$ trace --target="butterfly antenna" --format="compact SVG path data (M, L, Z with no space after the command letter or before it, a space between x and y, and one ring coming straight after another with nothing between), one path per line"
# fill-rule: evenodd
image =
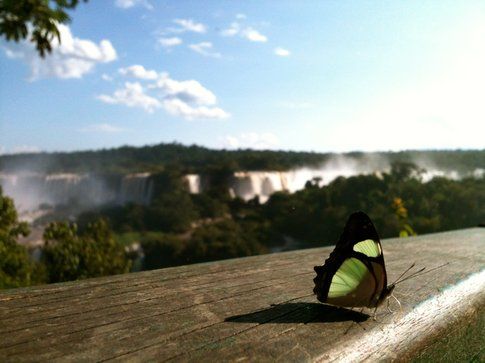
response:
M404 271L395 281L392 285L395 285L399 280L400 279L410 270L414 267L416 263L414 262L411 266Z
M400 283L409 279L417 276L421 273L427 268L425 267L422 268L418 270L419 271L414 272L410 275L403 278L395 282L395 284L396 284Z
M417 277L422 275L433 271L443 267L449 264L449 262L445 263L436 267L423 272L425 269L425 267L406 277L401 280L395 282L394 284L400 283L407 280L411 278Z

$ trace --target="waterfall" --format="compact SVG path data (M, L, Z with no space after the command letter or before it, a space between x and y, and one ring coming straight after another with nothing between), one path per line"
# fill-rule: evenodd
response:
M358 174L357 170L350 168L341 168L316 169L304 168L287 171L245 171L235 172L230 179L228 185L229 192L232 197L238 197L246 201L258 196L261 203L265 203L274 192L285 191L292 193L303 189L308 181L315 181L319 186L326 185L339 176L343 176L347 177ZM190 174L185 176L189 186L190 193L196 194L204 191L205 187L201 182L201 176L196 174ZM366 174L361 171L360 174Z
M0 181L4 194L13 198L17 208L20 212L35 212L58 206L66 206L79 211L110 203L123 204L131 202L144 205L148 205L151 201L154 187L154 183L150 173L137 173L125 175L100 175L65 173L50 174L46 175L33 173L13 174L0 173ZM258 196L261 203L265 203L274 192L284 191L293 193L304 188L306 183L313 180L320 186L326 185L340 176L348 177L359 174L379 173L379 170L372 167L341 163L330 163L319 169L304 168L285 171L245 171L235 172L229 179L227 187L232 197L238 197L246 201ZM485 170L478 168L464 176L453 170L444 170L430 169L425 173L415 176L426 182L437 176L456 180L462 177L471 177L480 178L485 175ZM210 185L210 176L194 174L189 174L184 176L189 192L193 194L204 192Z
M187 174L186 176L185 174L185 179L188 183L189 193L193 194L197 194L201 193L201 179L200 175L196 174Z
M244 200L249 200L257 196L258 196L262 203L266 202L270 195L279 191L287 190L288 184L285 173L281 172L261 172L235 172L230 182L229 188L231 188L234 193L234 195Z
M152 199L153 189L153 182L150 178L151 174L149 173L138 173L126 175L122 178L121 183L119 195L117 201L120 204L125 204L131 202L139 204L148 205Z
M44 203L54 206L63 205L77 206L83 209L108 203L114 200L116 194L108 185L108 181L99 176L84 174L62 173L64 174L50 174L43 177L43 185L41 185L42 193L40 200Z
M476 168L471 174L472 177L477 179L485 177L485 169L481 168Z
M293 193L304 188L306 183L316 178L323 180L327 179L326 175L322 170L301 169L284 172L276 171L268 171L263 172L259 171L235 172L229 186L234 195L244 200L250 200L258 195L260 202L265 203L274 192L285 191Z
M106 176L83 174L64 173L43 175L39 174L0 174L0 181L4 194L13 198L18 210L22 212L37 211L46 207L69 206L79 210L83 210L102 205L112 203L124 204L130 202L146 205L150 203L153 192L153 182L150 178L150 173L131 174L123 176Z
M82 184L88 181L88 175L70 174L54 174L45 176L43 186L45 199L46 199L45 203L52 204L65 204L62 202L67 202L71 200L78 199L77 197L81 195ZM89 195L84 196L89 198Z
M287 191L292 193L298 190L303 189L307 181L311 180L315 177L322 177L322 172L314 170L303 170L298 170L285 172L275 171L253 171L235 172L229 181L228 188L232 197L238 197L246 201L258 196L262 203L266 202L273 193L280 191ZM196 174L187 174L184 179L187 181L190 193L195 194L201 193L205 189L203 185L201 176Z

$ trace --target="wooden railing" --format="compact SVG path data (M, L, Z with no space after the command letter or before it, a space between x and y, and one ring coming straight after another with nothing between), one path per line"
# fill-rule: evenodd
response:
M322 263L333 248L329 247L273 254L101 278L0 292L0 361L45 361L60 360L83 361L125 360L134 361L211 361L215 362L238 361L347 361L375 360L410 357L453 324L463 324L472 313L485 303L485 258L484 254L485 228L473 228L464 230L382 241L390 282L412 263L429 268L448 262L445 267L399 285L395 292L403 307L391 314L384 308L379 308L376 321L368 317L369 311L360 312L319 304L312 293L313 266Z

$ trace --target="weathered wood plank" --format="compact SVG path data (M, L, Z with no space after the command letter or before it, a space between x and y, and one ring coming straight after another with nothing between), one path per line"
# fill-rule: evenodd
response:
M197 291L218 291L233 287L237 291L246 289L245 285L267 282L269 278L256 276L271 270L267 268L262 269L255 266L251 273L237 273L219 274L215 280L213 276L209 279L201 278L180 279L168 284L163 281L149 285L142 289L133 290L129 288L121 289L114 293L107 289L88 294L84 296L67 296L62 300L53 301L48 304L43 303L38 306L33 305L26 308L9 308L9 314L3 321L3 326L0 332L8 332L22 327L22 322L30 324L49 319L79 314L81 305L83 314L89 311L98 311L113 306L121 306L153 300L170 299L176 295L177 299L183 298L187 294L191 295ZM296 272L294 264L276 265L271 271L271 280L290 276ZM22 311L21 321L16 315Z
M332 248L313 249L180 267L29 289L8 290L0 293L0 361L75 360L131 360L135 361L158 360L194 361L201 360L251 361L300 360L331 359L332 349L344 342L356 342L394 323L401 330L401 325L423 302L438 299L443 289L449 288L485 267L484 251L485 229L474 228L466 230L402 239L384 240L383 245L390 281L413 262L430 268L446 262L451 263L439 270L400 284L396 292L403 306L402 310L390 315L381 315L377 322L362 314L317 303L312 294L313 265L322 264ZM484 298L475 296L467 306L471 309ZM459 318L466 309L458 308L453 314Z
M90 295L95 295L97 291L108 291L116 293L120 290L124 292L130 289L136 290L144 290L153 283L168 282L175 280L183 280L188 283L193 277L200 277L211 281L222 272L227 276L231 273L240 274L245 272L256 273L252 270L254 266L249 261L251 257L238 259L227 260L216 263L205 263L164 269L164 274L160 275L157 271L140 272L136 274L118 275L101 278L97 278L30 288L16 289L16 294L12 295L0 290L0 302L2 302L0 313L6 308L20 308L37 307L44 304L48 305L56 301L63 301L66 297L70 298L76 296L86 297L86 293ZM282 253L289 256L275 260L274 255L267 255L268 259L259 262L257 267L261 269L270 269L287 264L298 258L298 254ZM193 266L193 270L186 269ZM75 289L68 288L75 285ZM234 262L228 266L228 262ZM29 289L33 290L29 294Z
M158 300L155 296L153 299L136 302L130 305L136 304L137 309L128 311L129 304L123 304L117 305L109 309L104 308L85 310L81 313L69 314L51 319L45 319L28 327L12 330L0 345L2 348L10 345L14 342L18 342L21 337L25 337L25 333L24 329L36 327L35 335L29 335L29 340L38 337L45 337L44 333L52 333L61 332L65 334L70 334L80 330L93 329L97 328L100 324L113 324L119 322L126 322L143 318L176 312L180 310L185 310L202 304L207 305L214 302L237 298L241 295L249 296L253 294L257 297L260 290L271 291L271 284L278 288L290 284L284 279L271 279L273 280L256 283L248 283L244 284L244 290L241 286L229 287L223 290L213 290L180 294L169 299L162 297ZM44 326L44 322L49 323L48 327ZM308 276L309 272L303 272Z

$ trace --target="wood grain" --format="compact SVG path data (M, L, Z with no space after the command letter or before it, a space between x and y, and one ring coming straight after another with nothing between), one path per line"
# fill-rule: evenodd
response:
M383 247L390 282L412 263L429 268L448 262L447 266L399 285L395 295L402 301L402 309L390 315L382 308L376 321L368 318L369 311L357 312L318 303L312 293L313 266L323 262L332 249L327 247L251 257L37 287L0 291L0 361L105 361L109 360L158 361L325 361L341 360L349 349L374 338L380 340L374 352L371 343L358 353L357 359L388 359L404 357L452 323L466 322L466 317L485 302L483 292L463 288L450 308L446 303L450 292L468 282L467 278L485 267L484 245L485 229L470 229L408 238L383 240ZM432 312L415 316L424 303ZM392 343L393 349L386 348L386 342ZM420 333L409 337L413 330ZM440 323L433 323L433 315Z

